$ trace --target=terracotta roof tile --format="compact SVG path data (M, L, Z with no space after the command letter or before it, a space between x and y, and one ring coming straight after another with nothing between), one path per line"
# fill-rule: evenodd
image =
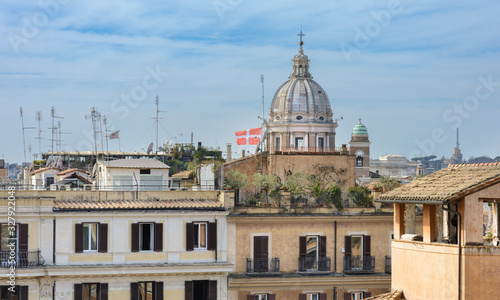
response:
M191 173L196 171L192 170L185 170L187 171L183 171L170 175L171 178L189 178Z
M455 164L424 177L417 179L412 182L387 193L380 195L379 201L384 202L390 202L394 201L399 202L441 202L450 201L464 196L472 192L478 188L483 188L491 185L500 182L500 163L483 163L481 164Z
M55 211L82 210L145 210L143 209L152 210L166 210L173 209L171 210L188 209L186 210L198 209L207 210L214 209L218 210L223 208L222 203L217 200L207 199L180 199L170 200L151 199L147 200L98 200L94 201L86 200L54 200L53 207Z
M76 168L69 168L71 169L67 169L60 172L55 175L63 175L73 172L80 172L85 174L89 173L87 171Z
M60 171L62 170L59 168L47 167L43 167L45 168L40 168L31 172L31 176L32 175L42 172L49 170L53 170Z
M393 291L391 292L390 292L367 298L363 298L366 300L404 300L406 299L404 296L402 291Z

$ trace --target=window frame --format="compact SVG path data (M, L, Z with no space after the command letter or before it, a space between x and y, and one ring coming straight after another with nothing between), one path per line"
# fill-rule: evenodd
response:
M91 253L98 252L99 250L99 223L97 222L84 222L82 223L83 227L83 241L82 239L83 251L85 253ZM96 235L96 241L95 246L96 244L96 249L94 250L92 249L85 249L85 236L86 226L88 225L95 225ZM92 237L91 232L88 232L88 244L89 248L91 248L92 241Z
M146 291L146 299L142 298L140 298L140 290L141 284L146 284L146 288L145 290L147 291L147 288L148 284L152 284L151 285L152 296L151 299L156 299L156 290L155 281L138 281L138 300L148 300L147 293Z
M319 300L319 293L308 293L307 295L306 293L307 300Z
M208 249L208 222L193 222L194 233L193 250L203 251ZM205 237L204 239L205 243L205 247L200 247L200 237L201 237L200 233L201 227L200 225L204 225L205 232L204 233ZM196 240L198 243L198 245L196 245Z
M139 252L154 252L154 240L155 234L154 236L155 226L155 222L141 222L143 223L139 223ZM143 231L143 225L149 225L150 227L150 249L148 250L144 250L143 247L143 240L144 236Z
M253 295L255 300L268 300L268 294L255 294Z
M82 300L90 300L92 299L90 293L92 284L96 286L96 299L100 299L100 283L93 282L91 283L82 283L82 297L81 295ZM83 294L86 287L87 286L88 286L89 292L89 298L85 299Z

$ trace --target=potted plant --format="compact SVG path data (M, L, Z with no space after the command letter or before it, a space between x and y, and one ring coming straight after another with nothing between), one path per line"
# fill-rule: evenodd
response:
M493 234L491 232L487 232L483 238L484 242L484 245L487 246L492 246L493 238Z
M372 206L372 201L370 197L370 191L367 187L363 186L353 186L348 189L348 196L351 201L357 206L364 207L368 207Z

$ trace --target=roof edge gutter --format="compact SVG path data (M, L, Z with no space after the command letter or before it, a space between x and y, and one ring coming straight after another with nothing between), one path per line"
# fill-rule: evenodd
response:
M392 199L388 200L384 199L376 199L375 202L386 203L396 203L415 204L422 204L441 205L446 203L446 201L444 200L435 200L431 201L421 200L400 200Z

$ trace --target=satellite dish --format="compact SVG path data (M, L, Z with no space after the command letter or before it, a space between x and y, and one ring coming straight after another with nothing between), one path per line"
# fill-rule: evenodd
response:
M150 154L152 152L153 146L153 142L151 142L148 147L146 152L148 153L146 154Z

